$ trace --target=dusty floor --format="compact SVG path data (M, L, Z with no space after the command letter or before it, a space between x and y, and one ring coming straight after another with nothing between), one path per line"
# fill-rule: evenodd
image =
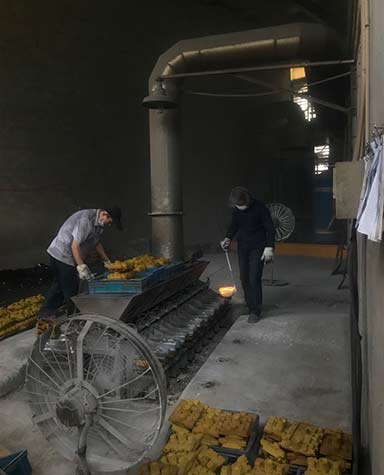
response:
M186 372L178 376L171 386L170 403L174 403L180 393L184 390L183 396L200 398L212 404L233 409L251 409L260 413L264 420L270 413L308 419L320 423L346 429L350 428L348 290L336 290L340 278L330 277L332 262L320 259L278 257L275 269L275 277L286 280L291 284L284 287L265 287L265 318L256 325L249 325L244 317L239 318L211 354L207 354ZM22 392L17 392L0 400L0 444L13 450L25 447L29 451L35 474L40 475L52 474L52 466L56 475L69 475L74 473L74 467L53 452L30 423L30 409L25 405ZM230 283L223 255L207 256L212 261L205 276L211 275L212 288ZM240 292L233 300L236 313L244 313ZM237 265L234 259L235 274L238 280ZM222 335L217 335L218 343Z
M279 344L284 340L291 338L290 344L300 359L303 349L296 347L300 345L299 337L309 349L313 346L321 349L333 344L340 349L340 355L333 355L343 360L334 368L349 369L349 354L346 348L349 344L349 331L347 318L349 297L347 289L336 290L341 279L340 276L330 277L334 262L329 260L316 258L300 258L279 256L274 266L274 278L288 284L284 286L264 286L264 318L256 328L258 335L262 329L260 338ZM212 352L212 347L208 347L192 364L188 372L180 373L172 383L170 389L170 402L177 399ZM212 287L217 291L220 286L230 285L231 281L225 261L221 255L209 255L210 264L203 278L210 278ZM234 323L239 316L246 313L239 277L236 255L231 256L235 278L239 291L233 299L233 310L229 320ZM221 341L228 329L226 326L213 343L215 347ZM269 281L272 273L271 267L267 266L264 273L265 281ZM349 392L349 373L341 376L342 382L346 382L348 386L345 390ZM316 333L320 340L322 330L324 334L321 342L313 338ZM292 332L297 332L296 339L292 339ZM329 332L328 325L332 327L335 323L336 327ZM226 355L220 355L220 360L226 359ZM303 316L308 316L308 321L303 320ZM223 340L222 345L227 345L227 340ZM276 333L281 324L280 334ZM250 328L255 328L245 326L244 331ZM308 330L308 334L299 334ZM343 340L341 345L337 337ZM286 336L281 334L286 330Z

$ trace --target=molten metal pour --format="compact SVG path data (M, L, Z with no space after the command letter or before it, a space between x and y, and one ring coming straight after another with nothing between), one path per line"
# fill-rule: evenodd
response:
M233 296L236 292L236 287L232 286L227 286L229 287L223 287L219 288L219 292L222 297L225 298L229 298Z

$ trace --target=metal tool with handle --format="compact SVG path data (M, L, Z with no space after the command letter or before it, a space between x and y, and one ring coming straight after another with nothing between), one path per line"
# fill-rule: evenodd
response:
M224 251L226 258L229 270L231 277L235 292L237 291L237 289L234 277L232 266L230 260L229 254L229 250L227 249L226 249Z

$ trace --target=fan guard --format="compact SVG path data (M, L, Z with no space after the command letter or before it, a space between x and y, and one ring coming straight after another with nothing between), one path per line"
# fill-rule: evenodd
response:
M166 404L166 382L163 369L148 345L132 327L107 317L90 314L81 314L63 320L55 328L56 335L46 332L37 339L28 362L26 376L26 390L36 423L47 439L62 455L71 460L77 460L80 447L86 447L86 462L92 470L110 472L125 470L141 461L156 441L165 416Z
M288 238L292 233L295 227L295 219L291 209L280 203L272 203L267 205L268 210L269 209L275 228L275 240L278 242L282 241Z

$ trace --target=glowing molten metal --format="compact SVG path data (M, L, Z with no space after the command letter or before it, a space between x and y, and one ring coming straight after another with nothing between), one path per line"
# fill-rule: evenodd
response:
M228 286L230 287L223 287L219 288L219 292L221 296L225 298L229 298L233 296L236 292L236 287L232 286Z

